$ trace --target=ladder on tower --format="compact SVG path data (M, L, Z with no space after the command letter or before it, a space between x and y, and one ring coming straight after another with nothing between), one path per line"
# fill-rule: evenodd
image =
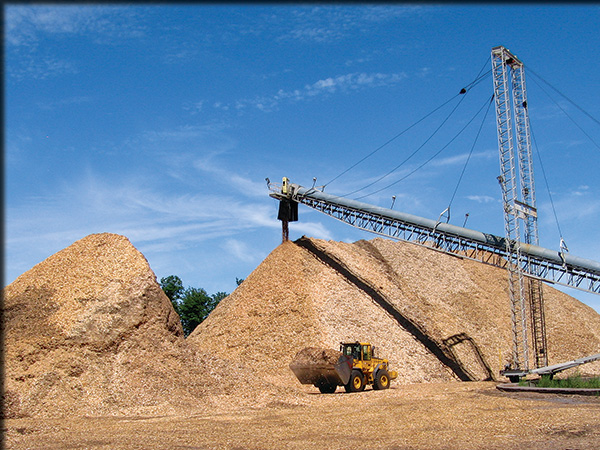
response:
M548 361L543 292L540 281L534 278L524 278L522 244L538 245L537 212L536 207L530 132L524 69L522 62L506 48L500 46L492 49L491 56L501 174L498 178L501 186L504 210L505 233L508 259L509 287L513 333L513 352L510 370L529 370L529 346L528 340L531 335L536 368L546 366ZM530 320L531 334L528 329Z

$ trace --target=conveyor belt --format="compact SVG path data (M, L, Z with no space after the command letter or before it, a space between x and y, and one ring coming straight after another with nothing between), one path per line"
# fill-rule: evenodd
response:
M384 208L353 200L328 194L313 188L308 189L292 183L285 194L275 184L268 184L271 191L271 197L281 200L291 200L303 204L353 226L364 230L396 239L415 243L448 253L504 268L507 264L507 252L505 239L497 236ZM550 282L594 293L600 294L600 263L594 261L528 244L521 243L522 261L522 271L528 276Z

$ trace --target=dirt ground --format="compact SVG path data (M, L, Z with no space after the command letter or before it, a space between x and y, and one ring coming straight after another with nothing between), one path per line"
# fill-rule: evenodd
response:
M362 393L346 394L340 387L335 394L323 395L310 386L307 391L314 391L307 404L295 405L277 402L262 408L210 409L204 413L191 415L116 417L87 417L58 419L23 418L4 420L4 444L7 449L318 449L526 449L600 449L600 397L527 393L506 393L496 390L494 382L446 383L426 383L397 386L385 391L373 391L369 388Z

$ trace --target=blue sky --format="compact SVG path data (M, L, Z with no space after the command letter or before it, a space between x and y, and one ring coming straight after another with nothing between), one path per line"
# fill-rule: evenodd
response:
M466 227L503 236L497 143L493 108L484 115L493 88L490 76L338 178L341 173L448 100L490 68L490 50L499 44L509 48L525 63L531 124L548 183L548 190L536 156L536 180L541 246L558 250L560 236L549 199L553 199L562 233L572 254L599 261L600 180L599 72L600 50L600 7L593 5L422 5L351 6L336 4L127 6L123 5L12 5L5 6L5 284L52 254L91 233L110 232L125 235L145 255L158 278L177 274L187 286L203 287L210 293L234 290L236 278L245 278L282 240L276 202L268 196L265 177L279 183L283 175L302 185L326 184L326 192L343 195L366 186L399 165L398 169L370 188L351 195L366 202L389 207L395 194L395 209L435 220L451 201L451 223L462 226L468 212ZM375 237L302 206L299 221L289 228L292 240L303 235L348 242ZM571 290L567 291L600 312L600 297ZM462 181L457 184L471 150ZM584 115L573 103L597 120Z

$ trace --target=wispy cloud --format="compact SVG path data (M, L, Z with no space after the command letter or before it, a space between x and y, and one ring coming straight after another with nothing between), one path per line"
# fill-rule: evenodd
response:
M54 248L58 239L64 247L74 241L74 237L79 238L91 233L108 231L126 235L133 241L157 245L162 242L177 243L182 247L189 243L219 237L233 239L237 235L259 227L276 228L280 226L274 215L270 199L265 195L253 202L240 199L226 193L206 195L169 194L162 192L141 179L115 180L104 178L88 172L86 176L63 185L46 197L31 198L6 210L8 222L6 233L6 246L12 256L24 243L31 247L32 241L41 248ZM39 220L32 220L34 211Z
M161 144L168 143L199 142L211 145L219 141L219 147L224 146L228 148L234 144L233 140L221 132L225 125L182 125L177 127L160 130L149 130L140 134L137 139L150 143L156 143Z
M578 256L598 261L600 253L600 248L592 230L597 229L597 219L600 212L600 196L595 188L583 185L566 191L553 193L553 205L547 200L540 202L538 197L538 221L540 228L540 238L544 247L559 249L559 238L564 238L571 252Z
M38 107L43 110L55 110L65 106L67 107L71 106L84 104L89 103L93 101L93 97L89 96L74 96L64 98L54 101L41 101L37 103Z
M560 222L569 222L575 224L580 221L591 220L599 214L600 210L600 199L597 194L587 186L582 185L558 195L554 195L554 205L558 215ZM553 220L554 216L550 211L550 204L543 205L546 209L544 216Z
M20 164L24 162L24 157L27 153L26 149L30 146L33 139L29 133L19 133L13 136L7 136L4 152L6 167L16 164Z
M310 222L304 221L302 222L292 222L289 226L291 231L297 234L301 234L321 239L329 240L333 239L333 235L322 223L318 222Z
M290 30L289 30L287 34L280 37L280 39L304 40L320 42L329 41L340 38L343 34L341 30L325 26L318 27L312 26L299 26Z
M459 164L464 164L469 157L469 153L464 153L455 155L444 158L435 159L431 161L432 166L441 167L451 166ZM497 158L497 152L490 150L491 151L475 152L470 156L470 160L482 159L486 160L493 159Z
M28 5L9 5L5 9L6 72L13 78L18 79L30 78L41 79L66 74L74 74L79 72L78 64L72 59L58 58L50 52L51 47L41 44L50 40L54 41L82 36L97 44L117 43L126 38L138 38L144 35L145 27L136 17L136 10L125 7L83 5L79 6L61 5L56 6Z
M162 129L144 131L126 140L124 144L116 147L118 152L137 152L144 155L150 164L156 165L164 177L162 183L170 189L173 183L181 183L182 188L191 192L206 192L220 189L225 193L235 193L236 198L265 199L267 192L264 172L257 175L256 169L249 165L242 165L237 171L231 170L232 165L238 166L240 152L238 140L227 132L229 126L220 124L210 124L208 125L188 125ZM222 205L217 201L215 206L222 209Z
M499 199L486 195L469 195L465 197L472 201L479 203L489 203L499 201Z
M22 79L29 78L38 80L42 80L59 75L71 74L75 74L79 72L77 65L73 61L61 60L50 57L34 57L31 55L26 55L16 64L11 64L7 65L7 71L10 76L16 79Z
M67 37L76 34L92 34L92 38L98 42L110 39L120 39L126 37L138 37L144 34L145 28L136 18L135 9L125 7L84 5L80 6L62 5L52 6L32 5L19 5L5 7L5 28L6 43L10 46L36 46L41 38L49 36Z
M120 145L115 146L114 150L106 150L111 153L145 154L149 162L160 163L162 172L174 178L178 178L183 181L186 176L189 180L190 170L194 169L195 162L204 160L208 162L212 159L229 152L237 146L237 140L225 131L229 128L227 124L214 123L206 125L183 125L155 130L145 130L125 139Z
M418 14L422 11L422 7L405 5L397 6L378 5L365 7L343 6L330 6L326 5L307 8L295 8L288 14L280 14L270 16L269 24L279 32L277 39L284 41L303 41L311 43L321 43L338 41L354 33L363 33L368 31L379 24L395 20L401 17Z
M252 262L256 261L256 255L247 243L243 241L236 239L228 239L224 242L223 247L227 252L231 254L237 259L248 262Z
M232 104L220 102L212 104L216 109L227 110L236 110L240 111L249 108L254 108L266 112L274 111L281 103L288 102L298 102L305 101L322 96L334 94L339 92L343 93L347 92L393 85L399 83L408 76L404 73L351 73L322 79L298 89L290 90L285 90L281 89L276 93L269 96L259 96L249 99L241 99Z
M201 171L206 174L210 174L220 184L234 191L241 197L250 197L261 198L265 196L267 191L266 181L253 180L249 178L233 172L223 166L216 160L215 155L209 155L208 157L196 159L193 163L193 167Z

